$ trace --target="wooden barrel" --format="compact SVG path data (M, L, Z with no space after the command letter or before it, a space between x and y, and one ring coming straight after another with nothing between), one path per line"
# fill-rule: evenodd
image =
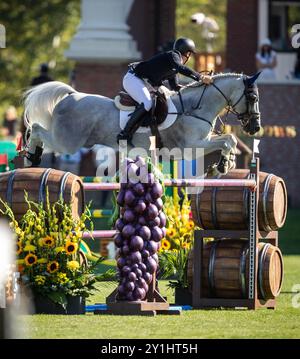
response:
M249 188L237 187L206 187L202 192L192 195L191 202L193 217L197 225L204 229L229 229L240 230L248 228L249 214L248 215L249 192ZM258 216L258 225L260 230L265 231L277 230L283 226L286 218L287 208L287 193L285 184L283 179L272 174L260 172ZM231 170L227 175L221 177L221 179L245 179L249 178L249 170L243 169Z
M83 183L79 177L68 172L65 172L49 168L50 169L38 168L25 168L0 174L0 198L8 203L11 207L15 215L16 219L20 219L28 209L28 206L24 199L24 189L28 194L29 199L37 203L45 202L46 194L46 189L48 187L50 203L54 203L59 199L61 195L66 202L71 204L74 218L78 218L84 210L84 194Z
M248 259L249 251L248 240L239 240L223 239L208 242L204 245L203 250L202 281L202 288L204 297L227 298L248 298ZM279 295L281 288L283 276L283 260L281 252L279 248L267 243L260 242L258 245L258 276L257 280L258 286L258 297L265 300L274 298ZM189 253L188 266L188 271L187 275L190 289L192 288L193 278L193 251Z

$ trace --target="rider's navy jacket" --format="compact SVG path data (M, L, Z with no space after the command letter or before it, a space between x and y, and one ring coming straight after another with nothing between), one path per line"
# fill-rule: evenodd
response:
M137 64L134 68L134 72L138 77L148 79L150 83L154 86L161 86L163 81L168 80L172 89L177 89L178 83L176 74L180 73L185 76L189 77L195 80L200 80L200 75L196 72L189 68L183 65L181 61L181 54L177 51L170 51L158 54L146 61L141 62Z

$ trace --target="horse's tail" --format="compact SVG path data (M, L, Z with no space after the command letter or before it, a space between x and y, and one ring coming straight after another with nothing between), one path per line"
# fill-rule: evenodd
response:
M33 123L38 123L46 129L50 129L52 115L55 107L64 97L70 93L78 92L75 89L68 85L61 82L55 81L51 81L31 88L24 93L24 103L25 107L24 114L24 120L26 127L30 129Z

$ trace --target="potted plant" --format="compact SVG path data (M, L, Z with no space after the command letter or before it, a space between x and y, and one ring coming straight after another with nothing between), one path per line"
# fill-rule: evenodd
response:
M0 211L10 219L10 225L16 235L17 261L23 287L30 290L32 294L36 313L59 314L83 314L85 310L85 300L95 289L95 283L113 275L113 273L107 273L103 275L95 275L95 268L102 259L93 255L85 257L81 251L82 241L82 233L86 226L86 221L90 222L90 213L87 206L80 218L74 220L70 205L60 200L50 206L48 194L45 205L30 201L25 193L28 210L20 221L16 220L13 212L6 202L1 201L5 209Z
M189 247L184 248L162 251L159 253L160 273L160 278L165 279L169 279L169 287L175 289L175 304L182 305L192 305L192 294L188 286L187 273Z

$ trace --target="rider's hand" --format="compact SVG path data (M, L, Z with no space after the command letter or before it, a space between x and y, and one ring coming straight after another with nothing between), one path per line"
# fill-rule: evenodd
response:
M177 84L175 90L176 92L177 90L177 92L181 90L184 86L180 84Z
M201 80L203 83L208 85L212 83L213 81L212 77L208 75L201 75Z

